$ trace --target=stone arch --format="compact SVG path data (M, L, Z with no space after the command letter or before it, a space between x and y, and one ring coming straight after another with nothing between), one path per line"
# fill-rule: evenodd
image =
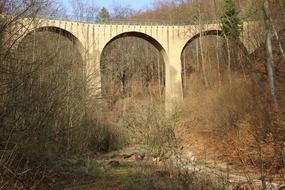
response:
M155 39L147 34L140 32L130 31L132 32L125 32L118 35L114 37L110 40L107 42L102 51L103 52L106 47L111 43L116 40L120 38L127 37L137 37L145 40L152 44L161 54L163 58L165 66L166 64L167 66L169 62L167 53L166 52L162 45Z
M155 39L147 34L139 32L133 31L129 31L131 32L127 32L121 33L112 38L106 43L102 49L100 57L100 66L101 86L102 89L105 88L102 86L106 83L103 82L105 78L103 78L104 76L104 72L105 66L103 63L103 59L104 59L102 55L103 55L108 46L109 45L113 42L119 39L121 39L125 37L136 37L143 40L147 42L156 49L157 49L159 54L160 54L162 61L163 59L163 63L161 62L160 61L161 66L162 64L163 70L161 70L161 76L163 76L163 83L160 83L163 85L160 92L161 92L162 97L165 98L166 97L165 92L166 83L168 82L167 79L167 72L166 72L169 61L168 56L163 46ZM103 90L101 91L102 95L104 95Z
M19 45L22 41L22 40L28 36L33 34L33 32L38 32L47 31L55 33L63 36L70 40L73 44L78 50L82 58L83 59L84 59L84 55L85 49L83 45L80 41L75 35L68 31L62 28L54 26L42 26L44 27L39 27L31 30L21 37L18 41L16 49L18 49Z
M181 78L183 89L183 91L184 92L185 83L183 73L183 53L186 47L190 44L195 40L201 37L201 38L205 36L216 36L223 37L223 32L221 30L217 29L213 29L213 30L202 31L201 33L198 33L191 37L191 39L187 41L183 47L180 55L181 65ZM239 44L237 44L242 51L244 55L248 55L249 54L247 49L243 43L242 44L241 39L239 39L237 43ZM183 93L184 94L185 97L185 94Z
M223 35L222 31L220 30L209 30L205 31L201 32L203 33L198 33L194 35L191 39L187 41L185 45L184 45L182 49L181 54L181 56L183 52L187 46L188 45L193 42L193 41L201 36L204 37L202 36L206 36L213 35L222 37ZM242 52L243 50L247 55L248 53L248 51L244 44L243 44L240 39L238 42L240 47L242 48Z

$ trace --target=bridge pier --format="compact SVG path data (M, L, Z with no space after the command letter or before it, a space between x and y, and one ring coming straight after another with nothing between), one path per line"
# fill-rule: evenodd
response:
M91 53L86 53L86 54L83 61L84 63L84 69L86 85L87 85L86 88L88 97L94 98L101 97L101 82L100 63L100 52L96 51L92 51Z
M171 113L176 112L179 108L183 100L182 80L181 77L181 67L180 52L177 48L173 48L171 52L169 52L169 59L168 63L165 63L166 69L166 86L165 91L166 111L167 113Z

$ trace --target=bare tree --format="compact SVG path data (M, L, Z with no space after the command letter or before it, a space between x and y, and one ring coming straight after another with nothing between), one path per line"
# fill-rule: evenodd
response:
M272 37L272 29L273 31L272 24L272 19L270 15L269 2L268 0L264 0L263 3L264 3L263 6L264 18L266 29L266 46L267 60L266 64L267 70L268 80L270 92L272 100L272 101L275 105L277 103L277 99L276 95L275 86L274 67L272 49L271 39Z
M31 184L30 179L26 181L23 175L21 181L18 176L25 171L25 175L33 175L32 172L39 172L37 168L41 168L43 163L42 159L48 159L60 154L69 154L87 150L89 140L83 141L81 140L89 137L92 132L78 129L83 125L83 120L85 116L85 101L84 80L82 66L78 49L74 52L73 42L65 36L46 30L38 32L23 32L20 37L16 30L25 28L29 28L30 22L22 23L22 16L30 17L31 22L37 17L39 13L44 14L49 10L45 7L55 10L47 5L50 1L45 1L41 3L33 0L30 5L27 0L21 5L11 1L7 1L0 5L4 13L12 15L7 17L1 18L1 28L0 35L3 36L1 43L0 68L0 84L1 88L0 101L0 174L1 178L0 187L6 189L7 184L2 184L2 179L15 184L15 189L19 182L28 189L37 187L40 183L36 180ZM18 50L12 47L20 38L22 39L18 46ZM45 175L45 171L41 171L43 176Z
M127 6L123 6L119 4L115 5L113 7L112 16L111 14L112 18L119 19L124 19L132 17L135 13L135 9L134 11L131 7Z
M96 17L98 16L99 11L99 7L93 2L92 2L85 0L69 0L69 2L71 5L73 12L74 16L78 19L83 19L87 21L96 21Z
M146 98L155 99L160 99L157 97L162 97L164 86L164 67L162 58L159 52L152 45L145 41L136 37L123 37L113 42L107 46L102 55L101 65L102 79L102 84L104 96L109 100L110 105L109 106L114 108L115 104L121 100L126 100L132 99L144 101ZM125 103L123 107L128 107L128 103Z

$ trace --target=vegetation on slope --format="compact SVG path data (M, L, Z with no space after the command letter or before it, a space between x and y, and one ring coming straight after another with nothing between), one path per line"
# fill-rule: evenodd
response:
M210 1L158 2L152 9L135 15L123 12L119 9L114 13L118 18L132 16L133 18L183 20L207 22L222 18L225 27L235 21L235 30L231 33L227 28L222 35L203 36L188 44L181 56L184 97L184 104L169 118L164 112L164 65L161 56L153 46L135 37L124 37L109 44L102 56L100 72L108 79L102 81L103 99L87 95L88 77L84 75L84 64L78 50L67 36L54 34L51 30L42 30L26 34L15 53L9 45L15 42L13 36L8 43L3 35L16 35L10 28L20 23L18 16L13 20L1 20L1 56L0 79L2 92L0 102L0 189L81 189L87 188L142 189L225 189L227 183L201 173L193 173L173 166L171 162L158 169L155 165L145 172L146 164L164 164L162 160L174 155L179 157L179 150L190 150L197 154L199 164L207 163L209 159L222 163L226 168L246 175L251 173L264 181L277 180L284 180L284 144L285 140L284 95L284 59L282 51L285 41L283 26L279 19L283 16L283 1L277 1L277 6L269 1L271 32L278 36L272 43L274 68L276 84L277 105L272 103L268 85L267 69L264 62L268 56L265 44L260 47L251 55L246 55L237 39L240 34L239 19L253 19L263 22L262 2L258 1L238 1L237 6L241 14L227 14L218 1ZM44 14L51 14L58 8L50 7L50 1L29 2L6 0L1 5L1 12L11 12L18 15L28 15L32 17L42 9ZM146 145L149 149L143 153L151 152L151 157L142 159L145 163L137 160L130 165L121 165L127 157L142 158L142 154L132 152L120 156L124 159L118 161L107 158L100 159L103 153L136 145ZM100 13L95 6L90 8L75 3L75 11L80 18L81 13ZM108 19L110 16L104 8L100 19ZM264 30L256 33L256 38L262 37ZM228 24L227 16L233 16ZM171 151L165 151L168 147L172 147ZM282 15L275 14L279 9ZM46 13L46 6L51 9ZM21 7L15 6L24 3Z

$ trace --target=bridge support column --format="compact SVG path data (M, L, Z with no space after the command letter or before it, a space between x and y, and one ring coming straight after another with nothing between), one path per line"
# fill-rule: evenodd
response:
M101 97L101 85L100 66L100 53L99 51L95 51L95 52L88 54L85 58L85 68L86 86L86 92L88 97L92 99L94 99L100 97Z
M181 75L181 66L180 53L175 51L169 54L169 63L166 63L166 89L165 93L166 105L166 112L171 114L177 111L178 111L179 107L180 107L183 100L182 82Z

